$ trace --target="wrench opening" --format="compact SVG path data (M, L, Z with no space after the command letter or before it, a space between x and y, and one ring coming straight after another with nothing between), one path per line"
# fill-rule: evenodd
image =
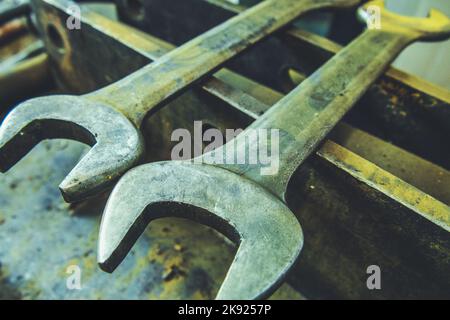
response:
M91 133L81 126L80 126L69 121L50 119L38 119L40 120L35 120L26 125L21 131L10 140L5 143L0 150L0 172L6 172L12 167L38 144L42 141L49 139L65 139L76 140L92 147L96 144L96 139Z
M79 97L69 96L51 96L29 100L21 104L11 111L4 121L0 129L0 168L4 173L15 164L42 140L59 138L76 140L93 147L66 177L59 187L66 201L72 202L84 200L110 185L131 166L138 163L144 152L143 140L139 132L135 127L125 116L106 105Z
M235 258L217 295L217 299L258 299L269 296L278 286L297 259L303 244L303 235L301 227L296 217L281 201L266 190L249 180L227 170L209 165L202 165L173 161L156 163L137 167L131 170L120 179L106 205L100 229L98 253L98 263L103 270L111 272L119 265L146 227L150 221L164 217L174 217L190 219L214 228L239 245Z

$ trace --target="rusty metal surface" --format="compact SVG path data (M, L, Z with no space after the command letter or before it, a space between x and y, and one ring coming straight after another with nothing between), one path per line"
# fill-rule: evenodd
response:
M0 43L4 43L5 42L9 39L27 30L27 22L26 18L19 18L6 23L1 25L0 28Z
M16 162L26 155L29 150L43 139L62 138L78 140L92 146L92 150L83 158L58 186L67 202L82 201L111 186L121 175L140 161L144 153L144 141L139 130L144 117L164 106L167 102L191 87L220 67L226 62L289 23L305 12L322 8L348 7L356 4L358 0L321 1L299 0L266 0L168 53L159 59L122 79L101 89L83 96L52 96L33 99L22 103L12 110L4 120L0 129L0 169L3 173L13 167ZM41 33L50 38L55 53L62 59L70 56L66 51L64 38L66 22L51 18L45 19L39 17ZM63 1L56 1L47 0L47 4L67 10L70 3ZM71 105L70 111L64 111Z
M19 163L19 170L0 176L0 213L1 273L0 290L2 298L45 299L171 299L179 298L192 299L212 299L231 262L235 249L211 229L182 220L168 219L157 221L141 240L116 274L110 275L101 271L96 264L96 251L100 216L106 200L106 194L89 202L72 206L64 202L54 186L55 181L62 178L87 148L77 142L63 141L45 142L34 149L31 155ZM66 283L68 276L66 268L74 264L81 268L82 290L67 290ZM299 294L285 286L274 297L301 298Z
M0 230L0 242L5 250L0 254L1 268L1 279L0 290L2 298L43 299L63 298L68 299L171 299L175 298L202 299L212 298L225 273L234 252L234 248L210 229L184 221L169 218L159 221L151 228L151 235L140 241L141 245L134 248L134 253L121 268L121 275L108 275L98 269L96 262L96 250L99 219L106 199L104 195L90 202L71 206L66 203L52 185L65 174L86 150L81 144L68 141L45 142L34 149L31 155L20 163L17 172L0 176ZM66 289L67 269L71 264L82 267L82 291ZM302 297L286 287L274 296L297 298Z
M372 189L367 189L365 181L361 185L339 173L326 160L328 170L324 170L322 165L306 166L296 176L301 182L301 186L293 184L290 190L296 196L291 204L299 218L307 222L304 229L310 244L305 247L303 265L296 268L289 279L296 287L316 298L336 297L353 298L444 297L448 289L448 279L442 278L442 270L448 269L448 246L445 242L448 236L426 220L415 217L411 210L396 206L389 197L376 196L370 199L367 195ZM166 135L174 128L187 126L195 119L206 119L221 128L240 127L249 124L248 116L229 111L218 103L205 105L204 101L211 101L206 97L186 94L150 120L155 131L148 133L158 152L151 158L164 159L171 147ZM27 269L20 253L12 265L10 260L3 264L4 276L3 289L9 292L11 296L26 295L28 288L19 281ZM364 267L377 261L388 274L390 286L381 292L368 292L365 285ZM249 81L236 81L236 77L221 72L221 80L231 80L231 84L245 90L270 105L279 99L281 95ZM137 63L147 60L116 42L92 34L91 41L106 41L127 59L127 65L118 66L113 72L120 72L120 68L132 68ZM162 284L167 290L159 291L156 297L178 297L177 290L185 285L186 278L177 277L178 281ZM195 233L196 226L175 221L174 226L179 226L175 233ZM64 290L57 291L43 290L39 297L44 298L58 294L61 298L75 294ZM22 198L6 189L1 192L16 206ZM4 225L10 225L12 220L11 207L5 206ZM349 139L347 148L365 151L357 144L358 139ZM105 297L105 290L91 288L86 296L95 291L94 297ZM170 248L176 235L164 233L164 239ZM42 278L55 286L66 277L54 278L50 275L48 279ZM160 267L156 272L155 288L160 286L162 272ZM200 107L195 112L187 107L197 103ZM358 164L372 166L367 160L359 159ZM17 227L9 236L19 239ZM63 255L66 253L48 251L47 255ZM58 237L49 233L48 238L51 243ZM386 239L390 239L389 243L399 243L386 248ZM87 222L76 217L70 217L82 224ZM287 297L293 292L287 289L282 296ZM34 229L28 233L28 240L35 234ZM76 211L92 211L87 203L86 208ZM403 157L412 160L411 155L406 152ZM23 227L27 225L25 221L15 223ZM429 265L430 257L435 260L435 265ZM45 286L38 280L34 287ZM385 142L377 140L381 147L386 146ZM38 198L28 204L41 203ZM34 250L26 251L30 256L35 254ZM224 263L215 261L216 268ZM418 261L423 255L425 264ZM46 263L36 268L45 269ZM30 275L40 278L37 272ZM318 250L322 251L321 255L314 254ZM87 40L85 51L90 47ZM137 284L131 280L131 287ZM31 157L30 162L39 158ZM104 72L112 72L109 67ZM427 162L422 169L427 170ZM210 243L214 237L205 241ZM124 286L118 290L126 290ZM97 199L93 202L103 202ZM200 244L204 249L206 244ZM202 235L204 230L199 228ZM127 297L124 293L121 298Z
M391 68L387 75L380 78L345 119L352 125L403 148L445 168L450 169L450 150L447 146L446 139L450 125L449 111L450 107L450 99L448 91L429 84L418 78ZM284 75L286 71L292 68L308 76L329 59L342 47L324 38L294 27L289 29L277 39L269 39L227 66L240 73L282 92L286 89ZM145 1L145 21L141 22L135 20L131 17L122 15L123 20L142 30L174 44L182 43L246 8L226 3L222 0L173 0L169 2L160 0ZM187 5L191 7L191 15L187 16L181 13Z
M450 108L450 95L447 90L430 84L423 80L393 68L390 68L369 90L346 119L349 123L382 139L393 143L441 166L448 170L450 167L448 150L443 137L448 136L450 124L449 112ZM306 52L301 56L307 67L304 71L307 75L342 48L334 43L297 30L293 30L286 35L286 40L296 52ZM302 39L302 41L293 41L293 39Z
M390 143L387 143L365 132L364 132L343 123L330 134L330 139L349 149L351 151L372 162L405 181L446 204L450 205L450 173L449 171L426 160L408 152Z
M30 13L29 0L3 0L0 4L0 23L3 23L8 21L16 17L21 16Z
M152 137L151 141L156 147L154 148L160 152L156 155L152 155L152 159L163 159L167 158L170 151L171 144L167 139L173 129L179 127L187 127L187 129L194 119L206 119L220 128L228 128L236 126L236 120L242 118L240 114L230 113L229 109L224 108L216 101L209 106L205 105L202 106L201 100L190 94L186 94L178 99L167 109L157 114L151 120L154 131L148 133L148 137ZM315 260L318 265L326 266L326 270L338 270L336 277L333 272L325 273L320 273L317 268L312 268L305 274L299 271L297 279L302 279L301 283L308 283L307 279L315 279L305 287L315 287L320 286L322 290L314 293L314 296L319 297L325 292L335 292L340 289L339 296L349 296L350 291L344 290L345 286L352 287L361 287L362 283L361 278L355 279L354 275L359 273L364 266L357 263L349 264L350 260L340 268L337 268L334 252L343 252L339 242L333 239L333 241L325 242L318 242L317 246L325 245L330 246L332 243L335 247L330 252L322 256L308 255L307 259ZM263 99L266 103L270 104L278 100L281 96L266 88L242 81L237 84L235 76L231 76L227 73L221 73L221 80L233 79L230 83L234 85L239 84L242 88ZM123 55L128 54L131 58L127 60L131 63L139 61L139 55L135 55L129 48L130 44L129 37L125 37L126 47L116 46L114 51ZM308 223L312 228L309 238L315 235L314 222L310 215L317 216L317 212L329 212L330 206L322 210L317 207L316 210L304 210ZM355 195L345 195L344 193L343 197L351 197L343 202L349 207L345 210L353 214L359 214L360 211L350 199ZM384 261L383 254L379 255L380 250L362 255L360 260L372 259L380 261ZM404 289L411 277L398 277L395 283ZM428 290L423 287L423 282L420 282L419 289L413 294L427 294ZM326 232L320 234L320 238L325 234L332 238L337 234L331 229L327 229ZM314 189L320 196L323 200L323 194L328 191L318 187ZM364 287L353 291L353 298L355 294L365 295ZM107 32L108 28L104 23L96 26L97 29ZM397 267L391 265L387 267L393 274L397 274ZM391 294L395 296L395 290L388 291L380 296ZM101 38L101 34L95 33L90 29L93 39L95 35ZM336 278L347 279L341 283L336 283ZM326 198L334 199L330 196L336 193L330 192ZM413 270L419 267L413 264L409 268ZM363 254L350 250L349 254ZM105 72L111 72L113 69L106 67ZM352 232L350 228L348 237L353 237ZM199 106L196 109L188 108L193 105ZM142 48L137 47L136 50L145 50L146 47ZM81 43L76 46L85 49ZM249 121L244 119L241 126ZM78 57L80 63L82 60L82 56ZM317 201L312 201L315 205L319 204ZM401 253L398 259L403 260ZM93 24L100 21L92 20ZM394 251L391 256L399 253ZM335 201L344 201L340 198ZM138 41L133 44L138 46ZM91 39L95 42L100 40ZM82 67L82 63L77 66ZM306 262L306 267L310 264ZM308 252L314 252L309 249ZM325 204L322 200L321 204ZM414 291L412 287L410 291ZM102 41L107 41L107 38Z
M27 97L31 97L39 92L44 92L53 88L54 88L53 78L52 78L49 65L48 56L44 52L33 57L17 62L10 66L2 68L0 64L0 96L5 97L2 101L5 107L0 109L7 110L7 106L12 106L14 102L16 102Z
M48 63L48 56L45 55L37 57L43 50L43 45L36 35L30 30L27 18L21 17L1 25L0 30L0 95L2 98L0 102L0 114L3 118L3 114L21 100L43 91L48 90L54 86ZM13 27L12 32L8 32L2 35L2 31L9 30Z
M215 291L209 279L202 279L205 270L199 270L194 266L191 267L189 261L186 257L173 259L169 257L169 261L163 270L165 275L163 275L164 280L162 283L163 288L155 288L151 287L151 283L143 283L144 289L138 292L138 297L143 298L154 297L165 298L168 293L168 297L174 298L174 295L183 298L189 298L196 297L207 298L211 293ZM44 271L42 277L36 276L36 270L30 268L25 276L21 275L23 271L19 268L15 269L16 275L10 274L7 270L3 270L3 274L6 279L6 283L5 287L15 286L19 286L22 288L21 297L26 298L33 298L46 297L48 298L61 297L64 291L65 281L60 282L60 287L56 287L55 282L59 278L57 277L51 281L52 287L41 286L33 291L34 285L28 282L29 278L36 279L41 279L38 281L46 281L47 277ZM148 252L148 259L145 258L140 260L145 262L150 261L150 264L156 261L160 262L164 260L165 252L169 250L166 247L157 249L153 246L149 246L157 251ZM15 212L12 217L6 216L2 219L4 224L8 220L8 226L12 226L5 234L4 242L13 241L11 234L16 232L14 222L10 222L11 220L15 220L17 212L20 212L20 208L14 208L10 211ZM177 251L184 256L189 253L187 249L190 244L188 241L183 241L183 238L181 234L177 234L177 239L175 239L174 250ZM95 267L88 261L88 255L93 254L92 250L83 253L84 258L80 266L85 271L87 271L90 279L91 268ZM60 203L62 199L53 199L50 195L46 197L44 211L39 213L45 214L49 214L54 208L53 200L59 200ZM87 298L96 298L96 290L89 291L85 291L81 294L67 295L64 297ZM45 240L41 239L35 242L40 247L27 246L26 250L41 252L43 250L42 247L47 248L48 246ZM87 234L88 229L92 228L96 231L96 226L85 222L83 225L86 229L81 230L73 237L78 238L82 235ZM16 177L14 182L8 184L12 192L18 188L18 184L26 187L27 183L22 183L22 181ZM33 176L28 176L29 181L36 180L38 184L42 184L42 180L39 180L39 177L43 179L49 175L43 170L39 170L40 173L37 179ZM58 251L64 247L64 250L68 250L70 253L70 246L65 245L69 239L65 239L61 241L56 241L62 245L56 249ZM186 280L189 283L185 284L178 278L185 279L189 279L188 274L191 270L193 272L194 284ZM226 257L224 252L219 253L215 252L214 257L210 260L214 261L219 256L220 256L226 267L226 261L223 261ZM195 248L202 248L202 262L208 261L208 255L204 255L204 246L196 244ZM45 144L44 153L51 155L52 144L48 143ZM205 288L201 287L199 293L198 291L194 292L189 288L193 285L199 285L205 285ZM58 151L69 149L68 159L73 159L72 151L66 144ZM58 225L57 221L52 221L55 227L54 231L63 230L64 226ZM63 232L58 235L48 232L48 235L55 240L55 236L65 238ZM117 279L116 283L119 287L124 288L128 284ZM79 264L80 261L76 258L69 260L69 264ZM91 285L95 288L102 287L100 278L99 282L95 282ZM35 156L32 163L36 162L41 164L46 163ZM19 261L4 259L5 264L13 264ZM173 280L175 281L174 288L176 289L170 290L171 283L166 284L165 281L170 282ZM134 280L139 281L141 277L147 275L151 270L145 272ZM46 224L47 222L43 221L42 216L37 215L36 219L42 223ZM170 233L170 228L166 226L163 229L163 233ZM66 211L65 208L58 205L56 211ZM133 293L126 291L127 298L133 298ZM299 297L298 294L292 293L288 293L290 297ZM60 165L64 164L59 162L66 160L60 158L55 162ZM42 193L35 193L36 199L40 199ZM19 247L23 246L22 242L18 241L14 243ZM12 252L22 252L15 247L12 248ZM196 242L200 241L194 237L196 233L190 234ZM21 167L21 173L26 174L27 170ZM51 265L55 263L55 260L45 262ZM111 298L115 296L104 295L103 298ZM50 274L56 270L49 268L46 269L49 270ZM76 158L80 156L80 152L75 152ZM39 223L33 223L33 225L39 228ZM79 244L75 244L74 248L79 249ZM40 145L34 152L43 148ZM22 239L28 239L28 237L24 234ZM139 269L132 274L138 275ZM128 275L126 279L130 278L129 272L127 272ZM64 280L65 276L61 276L60 279ZM225 250L219 246L218 250ZM34 197L30 197L28 198L32 201ZM85 239L91 239L93 238L87 237ZM210 242L214 246L214 241ZM43 271L38 269L38 273ZM36 188L32 191L37 192ZM79 256L78 251L75 255ZM25 218L34 221L34 219ZM196 228L190 228L191 231ZM90 241L87 245L92 244ZM14 296L15 292L10 295ZM44 186L45 191L47 186ZM100 208L102 204L100 201ZM41 206L38 210L43 208ZM26 162L25 160L20 163ZM4 207L8 210L7 206ZM87 286L90 286L88 282ZM123 289L121 291L123 294Z
M99 238L99 265L111 273L124 258L147 225L157 218L175 216L194 220L214 227L239 244L239 249L217 296L218 299L257 299L265 296L273 290L296 260L303 245L303 234L299 225L285 203L285 193L292 175L340 120L403 49L413 42L421 40L433 41L450 38L450 19L441 13L433 11L430 17L422 19L396 15L384 8L383 1L369 1L359 11L361 18L366 18L368 7L378 5L385 25L383 29L368 29L338 53L312 75L273 106L233 140L193 160L160 162L142 165L127 172L116 185L109 199L103 215ZM236 163L236 157L249 154L260 154L261 145L253 130L277 130L280 134L276 142L279 154L279 166L265 174L264 163ZM398 201L399 194L405 191L407 184L393 181L390 188L383 187L389 195L403 205L415 209L419 214L430 208L434 200L430 197L420 197L420 192L408 194L405 202ZM450 217L447 205L441 204L423 216L446 232L450 231ZM388 183L386 176L380 177L372 173L372 184ZM355 164L349 162L349 168L354 168Z

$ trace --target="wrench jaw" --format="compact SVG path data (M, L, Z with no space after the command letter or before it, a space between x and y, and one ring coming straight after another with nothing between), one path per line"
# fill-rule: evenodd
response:
M91 101L81 97L69 96L51 96L29 100L16 107L5 119L0 128L0 168L2 172L6 172L12 167L36 145L44 139L54 139L58 138L76 140L89 145L93 147L81 160L62 182L59 187L64 197L67 202L81 201L108 187L121 175L138 162L144 151L144 145L140 133L130 121L120 113L106 105Z
M217 299L258 299L267 297L275 290L291 267L295 263L303 245L303 234L299 222L290 210L279 200L260 186L227 170L213 166L171 161L139 166L129 171L119 180L112 193L105 208L100 229L98 252L98 262L103 271L112 272L120 264L150 222L159 218L171 216L191 219L217 229L233 241L240 245L235 258L217 295Z
M80 161L71 171L60 184L59 188L66 202L77 202L93 196L113 185L122 174L139 162L144 151L141 143L137 144L133 143L135 147L123 152L112 153L111 151L114 147L117 151L119 146L111 146L111 144L96 144Z
M397 14L386 9L385 0L373 0L366 3L358 9L358 15L361 20L367 22L373 20L373 8L378 8L380 15L380 27L381 31L385 31L402 34L411 38L411 41L442 41L450 38L450 18L438 10L434 9L430 10L428 17L424 18L404 16Z

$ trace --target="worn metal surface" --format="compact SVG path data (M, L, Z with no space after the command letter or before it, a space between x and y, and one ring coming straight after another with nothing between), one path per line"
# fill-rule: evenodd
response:
M418 282L414 275L423 274L423 265L418 261L405 258L405 251L402 247L390 251L387 257L381 251L385 243L376 243L369 237L373 233L379 233L378 225L366 220L363 226L374 230L365 236L370 239L364 241L365 250L359 250L354 246L350 247L347 243L358 243L362 238L353 224L350 228L336 230L335 226L342 224L341 216L352 217L358 221L366 215L371 216L381 213L391 216L397 216L396 211L388 210L386 206L378 207L378 200L363 208L352 200L355 196L354 192L345 193L340 180L334 180L320 172L311 172L305 169L312 180L308 182L308 188L291 188L299 193L298 198L307 199L296 213L302 220L307 228L311 246L307 245L301 268L297 268L291 277L291 281L314 297L424 297L429 297L448 288L448 281L441 278ZM123 65L130 69L137 68L142 61L142 54L148 50L149 54L160 52L162 43L154 38L148 37L152 42L137 41L134 31L92 15L88 23L81 28L88 31L77 36L73 33L69 33L74 50L71 56L72 70L81 70L87 79L97 79L100 86L106 80L98 76L105 74L113 78L122 77ZM208 102L209 106L191 94L185 94L150 119L149 131L146 136L156 152L149 155L152 160L169 158L172 145L168 138L173 130L178 127L189 128L194 120L208 121L220 129L247 126L250 120L222 105L216 100ZM95 69L84 69L82 52L89 52L90 45L100 42L111 45L114 50L109 50L112 61L121 57L128 57L126 65L122 64L111 69L107 64L97 63ZM375 261L379 262L388 273L393 275L390 279L393 286L381 292L366 291L363 269ZM251 93L270 105L282 97L273 91L254 84L228 72L220 72L217 76L234 86L238 85L241 89ZM418 239L428 232L436 233L433 229L418 227L414 211L408 211L407 217L411 217L410 227L405 228L407 239ZM448 265L442 257L448 256L448 246L436 247L430 244L427 249L417 250L428 256L434 256L444 266ZM395 237L394 242L404 243L391 229L384 227L390 238ZM348 142L347 147L357 147L353 138ZM70 84L85 84L88 89L91 84L85 81ZM393 257L402 263L393 264L389 262ZM381 149L388 147L386 143L379 141ZM362 160L364 166L374 166L368 162ZM352 240L339 241L340 236ZM332 223L320 223L334 218ZM424 274L440 274L436 271ZM234 100L228 98L224 100L228 102ZM409 159L413 155L405 155ZM444 289L436 290L436 286ZM319 250L322 254L315 254ZM107 33L111 38L105 37ZM342 144L346 139L341 139ZM427 210L433 210L433 206Z
M372 299L439 298L449 297L450 280L446 271L450 268L450 236L444 228L433 222L438 216L450 218L449 198L444 195L450 187L450 172L388 143L354 128L340 124L330 137L345 148L330 142L334 148L319 148L317 157L310 158L296 173L289 185L287 198L289 206L301 222L306 241L299 263L290 274L288 280L309 297L322 298ZM275 102L282 98L280 94L260 85L256 85L241 77L227 73L221 79L248 92L267 104ZM219 112L226 106L218 107L218 101L210 100L203 113L191 117L188 122L199 117L221 129L230 128L227 119L236 119L239 115ZM375 263L382 268L385 278L383 290L367 291L365 268ZM168 114L162 114L151 120L153 124L177 113L180 108L174 105ZM352 167L359 179L353 179L349 172L341 173L341 166ZM397 174L401 179L393 179L389 171ZM414 185L399 182L402 178ZM190 114L182 114L181 118L189 118ZM429 179L420 179L424 175L429 175ZM421 199L426 199L425 206L421 204ZM434 195L436 199L430 198L427 193ZM398 190L394 197L392 189ZM331 161L337 158L342 163Z
M344 147L377 165L401 179L418 188L427 194L450 206L450 173L449 171L426 160L410 153L390 143L386 143L372 135L342 123L330 135L330 140L337 142Z
M401 147L445 168L450 169L450 152L446 140L450 126L450 94L445 90L416 77L391 67L369 90L348 115L345 121L356 127ZM279 33L279 37L267 39L257 47L227 65L231 69L284 93L293 88L285 86L285 75L288 70L294 69L306 75L310 75L341 49L341 45L293 26ZM145 21L137 21L123 12L120 16L128 23L144 31L177 45L190 39L245 9L243 6L237 6L223 0L150 0L144 2ZM186 7L191 8L189 16L182 13ZM119 13L127 8L119 6Z
M325 7L343 7L356 4L357 0L324 1L296 0L267 0L174 50L160 59L114 84L82 97L55 96L35 99L24 103L14 109L3 122L0 131L0 169L4 172L12 166L42 139L59 137L75 139L95 146L58 186L68 202L80 201L110 186L127 170L137 163L144 153L144 144L138 130L144 117L193 84L215 70L228 60L239 53L290 22L304 12ZM55 25L51 24L42 28L52 34L58 31ZM64 112L62 105L72 104L73 113ZM64 42L60 40L61 47L59 51L64 52ZM56 125L45 127L47 121Z
M448 235L413 211L398 204L388 197L367 198L367 192L376 193L372 188L353 188L353 182L338 173L334 165L325 159L329 171L320 166L305 165L296 175L290 189L291 197L290 206L302 222L307 242L303 250L302 263L292 271L288 280L312 298L414 298L446 297L450 283L443 270L448 269L449 253ZM183 251L168 250L169 254L163 254L161 260L166 261L165 267L153 269L151 260L135 263L139 257L145 257L146 250L129 255L118 271L129 280L111 288L111 284L95 283L91 280L100 275L94 268L89 287L84 287L81 293L69 291L61 284L68 276L56 277L50 272L29 272L27 278L32 280L40 298L77 296L87 298L113 297L126 298L131 297L146 298L146 295L135 295L141 285L147 284L154 289L152 298L175 298L190 297L182 288L201 288L201 282L193 271L166 282L161 275L170 273L170 258L175 251L177 260L187 260L183 270L195 267L190 258L198 252L197 266L211 262L211 269L200 266L218 286L222 278L216 280L214 270L221 269L224 275L231 258L217 259L224 256L222 246L214 233L209 233L198 225L176 220L172 222L161 220L152 223L150 235L156 240L147 244L148 232L143 236L134 250L143 242L156 250L161 246L171 248L175 240L181 238L180 243L189 243ZM96 27L83 24L82 33L69 33L73 51L71 64L73 69L84 73L76 83L92 91L95 80L98 86L104 85L105 81L122 77L126 72L145 64L147 60L139 54L151 45L137 40L132 42L134 30L129 30L120 38L113 31L114 24L105 27L96 20L90 20ZM250 123L253 110L243 114L207 97L196 98L192 93L187 93L149 119L150 125L146 135L153 150L158 151L149 155L152 160L169 158L171 148L170 133L177 127L188 128L194 120L204 120L220 128L244 127ZM24 211L31 217L38 215L46 221L47 228L57 222L55 216L50 217L39 208L43 196L30 194L29 202L24 203L25 198L2 183L0 187L9 204L3 207L4 227L16 223L7 235L16 240L33 237L36 233L24 215L15 215L18 202L24 207L37 209ZM368 160L374 159L389 172L399 162L414 163L418 158L404 151L400 158L394 149L387 159L381 154L376 157L364 148L359 131L350 128L348 132L334 136L334 140L361 154L367 159L359 159L359 165L374 167ZM13 260L13 252L5 249L1 255L5 272L5 287L25 296L28 290L23 281L19 281L30 267L29 260L23 257L35 257L34 245L28 249L25 245ZM64 221L71 229L62 236L47 232L45 243L56 243L68 238L86 225L86 234L96 233L97 223L90 223L90 218L95 219L94 215L84 215L93 203L102 201L95 198ZM274 91L227 72L220 72L218 76L227 83L250 93L266 103L262 110L283 97ZM368 291L365 285L366 277L365 268L372 263L378 263L383 271L384 287L379 291ZM58 257L74 256L83 259L75 245L67 248L55 248L46 252L46 258L57 262L63 271L67 260ZM25 160L31 176L38 171L45 173L52 165L43 163L37 170L35 164L40 161L52 163L50 151L44 150L45 156L35 158L32 152ZM54 190L43 194L56 198L55 203L63 203L54 186L62 174L49 182L44 175L36 177L36 185L45 182L47 190ZM422 172L435 171L448 176L448 172L423 161ZM49 266L44 259L35 259L36 270L47 270ZM390 145L373 137L370 143L377 142L379 148L385 151ZM85 52L92 60L92 68L86 70L83 60ZM427 186L419 179L412 179L416 186L427 192ZM391 91L396 97L405 86L400 83ZM389 187L390 181L375 182L377 188ZM12 180L21 176L21 172L13 171L7 174ZM281 296L293 298L293 290L286 290ZM410 180L414 173L406 170L402 175ZM223 95L224 101L232 104L234 98ZM94 54L93 47L104 50L104 54ZM311 42L311 47L322 48L321 43ZM196 243L199 236L205 238L205 243ZM367 176L361 180L362 186L367 186ZM428 95L422 85L420 96ZM119 66L116 62L119 57L125 60ZM422 108L423 99L418 99L418 108ZM411 186L406 185L402 193L406 194ZM99 30L110 34L111 40L102 34ZM431 204L427 211L432 210L437 205ZM60 156L70 157L65 150ZM309 162L316 163L319 158L315 157ZM42 238L33 238L37 245ZM59 142L47 142L51 147ZM174 232L164 232L165 226ZM337 156L335 152L330 152L329 157ZM90 248L95 251L94 239ZM415 79L415 87L422 82ZM105 45L101 47L94 45L100 42ZM83 42L77 41L77 37L84 38ZM111 56L113 64L107 64ZM72 164L79 159L75 155ZM67 211L61 211L63 218ZM443 190L449 189L443 184ZM75 239L69 243L81 241ZM435 264L430 263L431 256ZM309 34L305 41L311 39Z
M151 221L163 217L178 217L193 220L215 228L240 246L217 295L217 299L246 299L265 298L280 284L287 272L295 261L303 245L303 235L297 219L285 205L266 190L251 182L228 171L213 167L171 162L161 162L148 166L141 166L131 170L117 184L108 201L100 230L98 256L98 260L104 270L111 272L122 261L137 239ZM122 215L116 215L120 211Z
M0 23L3 23L14 18L28 14L30 11L29 0L3 0L0 4Z
M42 53L35 56L18 62L10 66L3 68L0 63L0 96L4 97L2 103L4 103L6 107L0 109L5 110L15 101L28 97L31 95L47 90L54 87L54 83L52 78L48 61L48 54Z
M84 204L68 205L54 187L55 183L62 178L86 151L86 146L70 141L46 141L35 148L30 155L18 164L18 169L0 176L0 297L6 299L16 298L30 299L211 299L215 295L235 252L234 248L210 229L181 219L164 219L157 221L141 240L115 275L109 275L98 268L96 261L96 250L100 217L107 195L102 195ZM78 266L81 270L81 290L68 290L66 283L71 273L67 272L69 266ZM295 299L302 297L286 284L272 297Z
M7 111L20 101L32 97L39 92L42 93L54 87L54 83L51 74L48 61L48 55L40 55L43 51L43 43L29 29L25 32L21 32L0 42L0 95L2 98L0 102L0 117L4 117L3 113Z
M19 37L19 44L21 40L24 43L17 48L18 52L13 52L12 54L4 53L2 55L2 60L0 64L0 70L1 74L9 72L9 69L13 68L20 63L39 54L39 53L43 53L43 46L42 42L38 40L31 34L27 32L26 36L21 39ZM4 48L14 47L15 42L11 41L4 45ZM35 41L28 43L25 39L35 39Z
M238 252L216 298L223 299L237 298L242 299L259 298L267 295L277 286L295 261L303 244L303 236L294 216L279 200L285 200L285 193L291 177L298 167L392 61L409 43L419 40L435 40L450 37L450 20L443 14L433 11L429 18L423 19L398 16L385 10L383 1L373 1L361 8L360 14L364 19L369 5L379 5L385 26L382 30L367 30L289 94L258 119L233 141L212 152L221 154L222 162L207 161L208 153L202 156L200 162L163 162L141 166L126 173L116 186L109 199L102 218L99 241L99 262L103 269L111 272L121 262L149 222L157 218L174 215L192 219L216 227L240 245ZM275 129L281 131L279 146L281 168L272 174L261 173L262 164L222 164L224 159L235 159L237 151L251 154L253 150L261 147L250 130ZM443 205L440 213L428 218L448 232L449 217L444 213L447 205ZM267 239L279 248L267 251ZM259 186L250 183L255 182L273 194L265 194ZM265 261L264 268L250 261ZM202 162L216 165L215 167L197 164ZM164 211L158 209L163 203ZM232 202L233 197L242 197ZM263 205L254 208L255 203Z
M26 18L18 18L4 24L0 25L0 44L4 44L7 40L27 30L28 29L27 22Z
M449 261L450 253L449 221L450 217L450 208L382 169L340 146L327 141L319 151L320 157L313 160L294 178L289 189L288 202L301 220L305 236L305 243L302 258L291 273L290 282L309 297L359 299L450 299ZM382 290L366 290L367 267L376 264L382 269ZM330 165L330 159L346 171L335 170L334 166Z
M445 89L431 84L421 79L391 67L368 91L355 108L346 119L349 123L401 147L422 157L442 166L448 170L450 166L450 149L446 147L445 138L449 133L450 121L450 93ZM303 69L304 73L309 74L340 50L341 46L322 38L297 30L293 30L285 35L285 43L298 53L304 62Z

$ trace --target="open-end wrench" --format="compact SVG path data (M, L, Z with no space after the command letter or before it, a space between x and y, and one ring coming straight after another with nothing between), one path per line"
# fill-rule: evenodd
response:
M102 220L99 237L98 262L103 270L111 272L119 265L147 225L154 219L170 216L189 218L216 228L240 246L217 296L220 299L248 299L265 297L273 291L296 260L302 247L303 239L300 224L286 205L285 192L292 174L334 126L403 49L416 40L432 41L450 37L450 20L440 12L432 10L429 18L414 18L400 16L385 10L383 0L368 2L359 11L360 16L367 21L374 18L368 14L376 7L380 9L381 27L367 30L289 94L281 100L236 138L213 152L224 154L226 159L235 159L235 150L253 150L259 148L252 131L258 129L276 129L280 131L279 140L280 163L278 172L273 175L261 175L261 164L210 164L200 163L208 154L196 159L201 161L168 161L142 165L131 170L120 179L109 198Z
M74 139L93 146L89 153L76 165L59 186L66 201L79 201L94 194L110 185L121 175L138 162L144 151L144 146L139 129L144 118L150 111L155 111L170 99L214 71L234 56L290 22L303 13L308 11L326 7L345 7L357 4L360 0L266 0L192 40L122 80L90 94L82 96L56 96L36 98L25 102L16 107L7 117L0 128L0 171L7 171L41 140L52 138L63 138Z

